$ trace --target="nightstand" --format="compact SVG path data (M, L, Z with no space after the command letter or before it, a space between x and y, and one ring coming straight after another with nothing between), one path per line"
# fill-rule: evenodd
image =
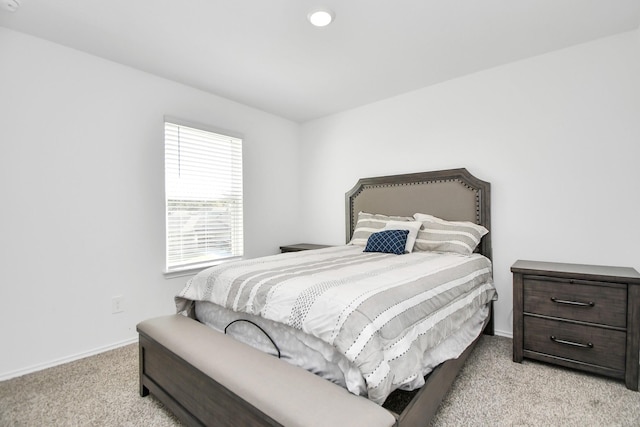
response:
M286 245L280 247L281 253L291 252L295 252L309 250L320 249L330 247L330 245L323 245L313 244L302 243L298 244Z
M633 268L554 263L518 260L511 268L513 275L513 362L520 362L528 358L625 380L627 388L637 391L639 386L640 340L640 274Z

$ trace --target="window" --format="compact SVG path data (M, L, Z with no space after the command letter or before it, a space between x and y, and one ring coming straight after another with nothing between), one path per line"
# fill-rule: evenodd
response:
M242 139L178 123L174 120L165 119L165 183L166 205L166 271L171 272L203 267L219 261L243 255L243 202L242 179Z

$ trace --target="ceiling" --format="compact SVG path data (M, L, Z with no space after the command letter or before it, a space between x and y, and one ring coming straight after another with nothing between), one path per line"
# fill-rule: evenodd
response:
M45 39L163 77L299 122L303 122L496 66L638 28L640 21L640 0L181 0L21 0L21 7L12 13L0 8L0 25ZM335 21L326 28L312 27L306 19L307 14L320 6L335 12Z

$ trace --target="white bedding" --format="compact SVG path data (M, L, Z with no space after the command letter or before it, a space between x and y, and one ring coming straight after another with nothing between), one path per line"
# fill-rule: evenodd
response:
M364 380L365 390L348 379L344 382L350 390L381 404L395 388L414 388L422 385L426 359L432 349L456 334L484 306L496 296L492 282L490 260L480 255L441 254L430 252L416 252L399 256L379 253L363 253L360 246L342 246L318 250L284 254L226 264L205 270L189 281L176 299L178 311L193 315L193 301L207 301L244 315L255 315L310 335L335 349L349 364L342 372L349 378L354 367Z
M261 327L277 345L282 359L348 389L352 394L367 396L367 390L365 381L360 371L333 347L318 339L286 325L248 314L240 314L206 301L198 301L195 306L196 319L222 333L231 322L240 318L250 320ZM422 360L422 376L418 377L412 382L404 384L400 388L404 390L411 390L421 387L424 383L423 377L444 361L458 357L481 333L489 313L488 305L480 309L454 333L437 346L424 354ZM276 357L279 355L273 344L261 331L251 324L242 322L231 325L228 329L227 334L244 343Z

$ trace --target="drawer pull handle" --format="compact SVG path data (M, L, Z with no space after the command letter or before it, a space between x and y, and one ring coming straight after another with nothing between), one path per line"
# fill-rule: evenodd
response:
M555 303L569 305L581 307L594 307L595 303L591 301L589 302L584 302L565 300L558 299L554 297L551 297L551 301Z
M570 341L559 339L552 335L550 338L553 342L560 344L570 345L571 346L583 348L593 348L593 344L590 342L586 344Z

